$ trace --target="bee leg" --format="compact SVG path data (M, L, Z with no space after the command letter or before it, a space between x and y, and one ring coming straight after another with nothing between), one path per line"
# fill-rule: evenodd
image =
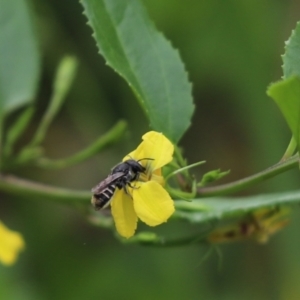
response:
M133 189L139 189L140 187L141 186L135 187L137 186L132 186L131 183L127 183L129 184L127 185Z
M132 199L133 199L131 194L129 192L126 185L123 187L126 194ZM131 187L131 186L129 183L128 185ZM132 186L132 188L133 188L133 187Z

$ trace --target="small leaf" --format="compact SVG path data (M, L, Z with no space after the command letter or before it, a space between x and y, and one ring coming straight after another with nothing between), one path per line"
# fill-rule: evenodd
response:
M197 185L202 187L210 183L220 179L229 174L230 172L230 170L222 172L221 171L220 169L216 169L218 170L213 170L206 173L203 176L200 183Z
M112 68L124 78L133 90L149 118L151 127L155 130L163 133L176 144L189 126L194 107L191 92L191 85L188 80L184 66L177 51L173 49L168 41L157 31L140 2L136 0L81 0L84 7L85 13L94 32L94 36L101 53Z
M283 71L284 75L283 78L287 78L293 75L298 75L300 78L300 22L298 22L295 29L292 32L291 36L285 44L285 53L282 57L283 61Z
M39 65L40 61L37 44L34 34L26 1L22 0L16 1L4 0L0 0L0 52L0 111L4 114L32 101L35 95L39 74Z
M267 93L270 97L272 97L277 104L288 124L296 141L299 147L300 135L300 90L300 78L297 76L293 76L273 84L268 88Z

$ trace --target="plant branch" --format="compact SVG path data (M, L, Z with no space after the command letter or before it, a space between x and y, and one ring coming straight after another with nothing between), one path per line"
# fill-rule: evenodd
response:
M69 56L65 56L61 61L56 73L55 80L53 86L53 92L48 108L43 116L36 133L33 138L28 147L32 148L37 146L41 144L45 137L47 131L50 125L54 118L57 114L61 107L70 89L74 79L78 62L76 58Z
M293 135L288 146L281 160L282 161L284 161L292 156L295 151L297 147L297 143Z
M299 164L299 155L297 154L284 161L278 163L270 167L263 171L253 175L237 181L230 183L221 185L214 187L206 187L197 189L197 194L201 196L214 196L225 195L237 192L243 190L252 186L265 180L273 177L288 170L298 166Z
M113 144L119 141L124 134L127 127L127 123L121 120L112 128L105 134L99 138L92 144L86 148L75 154L71 156L64 159L60 159L54 160L44 157L40 158L35 163L40 167L47 169L57 169L69 167L80 163L84 161L98 153Z
M60 201L83 202L88 201L91 195L90 191L79 191L55 187L19 178L9 175L0 175L0 191L2 191L13 195L44 199L48 199ZM202 196L212 196L229 194L249 187L264 180L275 176L294 167L298 166L299 158L298 154L283 162L281 162L259 173L241 180L231 183L214 187L198 188L198 194Z
M88 202L91 196L91 192L87 191L79 191L61 188L51 186L34 182L27 180L22 179L9 175L0 175L0 190L9 194L23 197L38 198L42 201L48 199L59 201L78 202Z
M207 232L203 232L193 235L186 237L177 238L169 239L162 236L157 236L156 234L149 232L141 232L132 237L128 240L122 238L118 238L125 244L139 244L144 246L165 247L174 247L190 245L200 245L198 244L208 245L207 238Z

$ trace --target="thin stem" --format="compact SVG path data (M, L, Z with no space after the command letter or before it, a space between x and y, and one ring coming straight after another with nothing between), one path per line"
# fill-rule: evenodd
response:
M29 106L23 111L15 122L9 129L6 135L6 139L4 144L3 151L4 156L6 159L11 155L14 146L18 140L22 135L27 128L28 124L30 121L33 115L35 109L31 106Z
M74 57L68 56L63 58L58 68L53 86L53 93L48 107L31 142L30 141L29 147L33 148L39 145L43 142L44 138L49 127L54 118L57 114L61 107L71 86L76 73L77 63L78 65L77 59Z
M199 188L197 191L198 195L203 196L212 196L225 195L237 192L243 190L252 186L265 180L273 177L288 170L298 166L299 162L299 155L297 154L284 161L278 163L271 167L270 167L263 171L243 179L230 183L213 187L209 187Z
M78 202L88 202L91 196L91 192L87 191L78 191L55 187L38 183L8 175L0 175L0 190L9 194L23 197L36 198L43 200L47 199L59 201Z
M207 233L209 232L203 232L191 236L179 238L169 239L162 236L158 236L154 235L152 239L145 239L144 240L143 233L138 234L129 239L130 240L120 239L126 244L139 244L144 246L161 247L174 247L199 244L208 245L207 238Z
M71 156L64 159L60 159L54 160L47 158L43 157L37 160L36 164L40 167L47 169L56 169L69 167L80 163L84 161L98 153L107 147L119 141L122 136L123 136L125 131L127 127L127 123L121 120L111 129L105 134L99 138L92 144L86 148L75 154Z
M18 178L13 176L0 174L0 190L10 194L24 197L28 196L38 198L43 200L48 199L60 201L68 201L75 202L88 201L91 195L90 191L76 191L68 189L54 187ZM279 163L257 174L235 182L214 187L198 188L198 194L202 196L210 196L223 195L239 191L254 185L254 184L275 176L288 170L298 166L299 158L297 154L286 161Z
M282 161L284 161L291 157L295 151L297 147L297 143L293 135L286 150L281 160Z
M202 161L195 163L181 168L171 173L166 176L165 181L167 181L172 177L177 174L181 173L186 170L193 168L206 163L206 161Z

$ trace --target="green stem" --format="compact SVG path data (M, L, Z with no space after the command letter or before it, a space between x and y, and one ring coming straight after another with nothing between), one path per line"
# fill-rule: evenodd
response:
M42 143L45 137L47 131L49 127L55 116L56 116L62 105L70 88L76 73L76 70L78 62L76 58L69 56L65 56L61 61L56 74L55 79L53 86L53 93L48 107L45 113L42 118L38 128L32 140L29 145L30 148L36 147Z
M293 135L288 146L281 160L282 161L284 161L291 157L295 151L297 147L297 143Z
M93 156L107 147L119 141L125 131L127 127L127 123L124 121L119 121L113 128L94 142L93 144L79 152L67 158L63 159L53 160L46 158L41 158L37 160L36 164L40 167L48 169L56 169L69 167L80 163L84 161Z
M230 183L213 187L206 187L197 189L197 194L201 196L212 196L225 195L237 192L243 190L252 186L265 180L273 177L288 170L298 166L299 162L299 155L297 154L284 161L280 162L269 168L263 171L243 179Z
M44 202L45 199L50 200L74 202L88 202L91 197L91 192L87 191L78 191L55 187L50 186L18 178L13 176L0 174L0 190L9 194L24 197L33 198L37 198Z
M184 167L180 168L173 172L167 175L165 179L166 182L172 177L177 174L182 173L182 172L187 170L198 166L206 163L206 161L201 161L190 165L188 165Z
M138 234L129 239L130 240L121 239L122 242L126 244L139 244L144 246L161 247L174 247L190 245L197 245L199 244L208 245L207 238L207 232L203 233L204 232L191 236L179 238L169 239L162 236L156 236L151 240L144 239L142 235Z
M27 127L33 115L35 109L31 105L24 110L15 122L9 129L6 135L6 138L3 149L3 154L6 160L10 157L13 151L13 148L16 143L23 134Z
M13 195L22 196L22 197L26 196L38 198L42 200L49 199L60 201L68 201L75 202L79 201L81 202L88 201L92 194L88 191L77 191L61 188L54 187L18 178L13 176L0 174L0 191L3 191ZM244 179L231 183L215 187L198 188L198 194L205 196L210 196L223 195L239 191L243 189L251 186L264 180L275 176L294 167L298 166L299 157L297 154L284 162L279 163L259 173Z

